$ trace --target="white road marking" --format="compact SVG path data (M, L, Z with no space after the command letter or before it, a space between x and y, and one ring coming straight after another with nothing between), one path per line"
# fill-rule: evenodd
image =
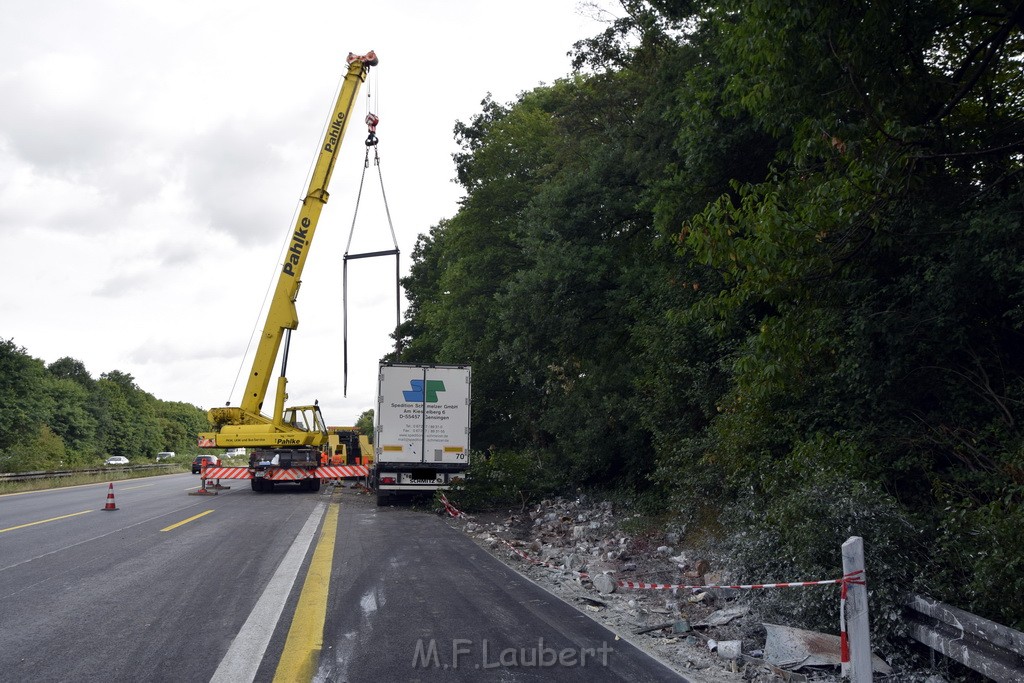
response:
M251 683L254 679L313 537L326 509L325 503L318 503L302 528L241 629L235 638L211 679L211 683Z

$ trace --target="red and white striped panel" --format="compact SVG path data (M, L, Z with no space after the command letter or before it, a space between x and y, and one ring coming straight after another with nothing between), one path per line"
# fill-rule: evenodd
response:
M251 479L252 477L247 467L205 467L203 470L203 476L207 479Z
M363 477L368 476L368 467L360 465L351 465L349 466L322 466L316 470L315 476L324 479L337 479L355 477Z
M265 478L274 481L298 481L308 477L324 479L336 479L362 477L368 476L368 468L364 466L325 466L312 470L301 468L271 468L266 471ZM252 475L247 467L206 467L203 471L203 476L207 479L253 479Z
M311 475L312 471L304 468L271 468L266 471L265 478L274 481L296 481L304 479Z

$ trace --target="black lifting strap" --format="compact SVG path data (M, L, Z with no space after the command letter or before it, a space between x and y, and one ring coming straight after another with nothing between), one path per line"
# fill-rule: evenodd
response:
M400 272L399 251L388 204L380 166L380 159L377 146L376 126L380 119L370 112L366 118L368 133L364 166L360 182L352 224L343 261L343 396L347 396L348 361L347 270L349 260L394 255L395 260L396 308L396 323L395 334L397 351L400 344L398 329L400 322ZM369 155L371 147L374 151L374 164L377 168L385 211L394 247L392 250L377 251L358 254L349 254L365 180L366 171L369 167Z

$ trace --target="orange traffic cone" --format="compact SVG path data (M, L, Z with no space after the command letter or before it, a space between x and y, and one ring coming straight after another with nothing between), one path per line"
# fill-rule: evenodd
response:
M102 510L107 511L113 511L119 509L115 504L113 488L112 481L109 485L106 503Z

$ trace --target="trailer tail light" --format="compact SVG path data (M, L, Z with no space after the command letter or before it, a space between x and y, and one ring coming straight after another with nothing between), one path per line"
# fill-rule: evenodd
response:
M396 478L391 476L387 476L385 477L381 477L380 482L382 484L390 484L392 485L397 483Z

